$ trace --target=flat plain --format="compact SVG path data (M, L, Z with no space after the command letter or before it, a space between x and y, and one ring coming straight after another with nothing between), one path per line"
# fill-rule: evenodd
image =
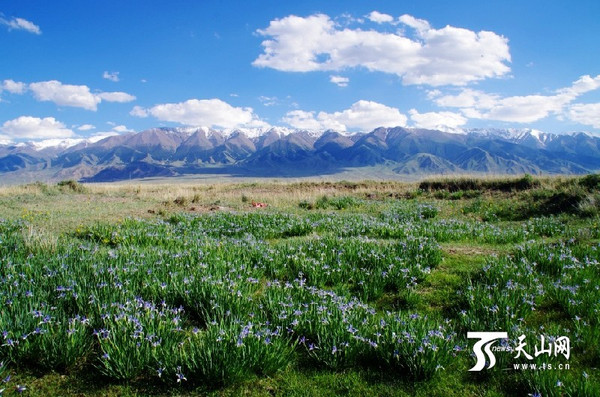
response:
M506 396L519 395L600 396L599 270L600 250L600 176L537 178L526 176L511 178L440 178L410 183L382 181L209 183L80 184L71 180L51 185L40 183L0 188L0 377L5 395L293 395ZM496 367L474 373L473 340L466 339L468 331L506 331L510 337L498 345L515 347L524 342L532 359L509 352L496 352ZM559 351L537 354L536 348L551 346L564 335L570 339L569 357ZM522 364L553 365L553 369L522 369Z

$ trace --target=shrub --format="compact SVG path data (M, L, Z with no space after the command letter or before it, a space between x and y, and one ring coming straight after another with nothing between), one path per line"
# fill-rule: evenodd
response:
M330 200L329 201L329 206L335 208L333 209L340 210L355 207L359 205L359 200L353 197L349 196L343 196L341 197L336 197Z
M329 206L329 200L328 196L324 195L317 199L315 206L318 209L327 209Z
M303 209L310 210L314 208L314 205L310 202L306 200L303 200L299 202L298 206Z
M583 200L578 204L578 212L581 216L586 217L592 217L597 216L600 212L600 195L596 194L597 195L590 195Z
M424 181L420 183L419 188L424 191L446 191L452 193L462 191L478 191L483 190L507 192L528 190L540 186L539 180L534 179L531 175L527 174L522 177L517 179L494 179L490 180L474 179L461 178L432 181Z
M84 186L78 182L74 180L64 180L57 183L58 187L78 193L84 193L86 190Z
M579 180L579 185L583 186L589 190L599 190L600 188L600 174L590 174L585 176Z
M173 201L173 203L179 206L186 206L188 202L188 200L186 197L180 196Z
M425 204L418 206L418 211L421 217L425 219L431 219L436 217L439 212L438 208L431 205Z

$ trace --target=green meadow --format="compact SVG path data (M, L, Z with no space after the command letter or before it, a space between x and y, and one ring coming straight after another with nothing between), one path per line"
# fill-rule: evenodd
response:
M382 396L600 396L600 264L600 176L537 178L526 176L511 178L441 178L415 182L299 182L118 184L40 183L0 188L0 395L110 396L181 395ZM496 366L476 372L470 331L505 331L509 336L494 345L509 351L495 350ZM566 336L570 341L568 353L557 348Z

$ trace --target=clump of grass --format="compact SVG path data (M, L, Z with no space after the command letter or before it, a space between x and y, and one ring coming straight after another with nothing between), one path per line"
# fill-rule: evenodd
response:
M312 204L312 203L306 200L303 200L298 203L298 207L302 209L311 210L316 207Z
M356 206L360 205L360 201L356 198L351 196L342 196L340 197L336 197L330 200L329 203L330 207L332 207L337 210L342 210L344 209L358 207Z
M583 217L593 217L600 212L599 200L600 194L590 191L590 186L594 186L595 177L587 176L579 180L575 179L557 183L552 186L547 186L514 193L511 197L478 198L463 207L462 211L466 214L470 213L477 214L485 221L496 221L500 220L517 221L546 216L565 214ZM446 198L453 193L442 190L434 193L437 197Z
M55 195L58 193L55 187L39 181L37 181L31 184L27 185L26 184L26 188L30 187L38 191L42 194L47 195Z
M329 197L325 195L321 196L317 199L315 204L315 208L320 209L327 209L329 206Z
M444 190L451 193L462 191L499 191L503 192L520 191L528 190L540 186L540 181L535 179L531 175L527 174L522 177L517 179L511 178L486 180L482 179L466 178L462 178L438 180L432 180L424 181L419 184L419 189L428 192L440 191Z
M600 214L600 194L592 194L594 195L589 195L584 199L580 202L578 204L577 212L582 216L591 218Z
M358 207L362 202L362 201L355 197L351 196L345 196L333 197L331 198L325 195L323 195L316 200L314 207L318 209L330 209L341 210ZM307 207L307 204L303 204L303 206Z
M84 185L76 181L71 179L72 180L64 180L57 183L57 186L63 190L66 190L71 191L77 193L85 193L86 189Z
M414 190L410 191L409 191L404 194L404 198L408 199L410 200L415 199L423 194L423 191L419 189Z
M183 196L179 196L172 202L178 206L183 207L185 207L188 203L188 198Z
M594 190L600 190L600 174L590 174L585 176L579 180L579 185L580 185L586 188L591 191Z
M202 200L202 195L196 193L192 198L191 202L195 204L200 203Z
M23 228L23 241L26 247L32 252L41 252L39 251L54 252L58 245L58 237L50 233L31 224L28 224L26 228Z
M417 207L417 211L419 215L420 218L427 219L432 219L436 217L439 212L438 208L432 205L426 204L422 204Z
M292 361L294 348L296 344L289 339L280 327L276 328L254 323L210 325L207 330L201 333L197 333L188 348L189 361L188 368L191 374L197 374L204 382L214 386L230 384L248 377L252 374L262 374L269 375L286 368Z

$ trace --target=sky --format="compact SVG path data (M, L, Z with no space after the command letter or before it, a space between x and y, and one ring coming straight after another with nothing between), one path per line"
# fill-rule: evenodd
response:
M419 1L308 1L262 0L252 1L58 0L0 0L0 142L99 137L163 126L205 126L218 129L284 127L316 130L369 131L379 126L403 126L453 131L472 128L532 128L552 133L584 131L600 135L600 3L596 0L563 1L559 0Z

